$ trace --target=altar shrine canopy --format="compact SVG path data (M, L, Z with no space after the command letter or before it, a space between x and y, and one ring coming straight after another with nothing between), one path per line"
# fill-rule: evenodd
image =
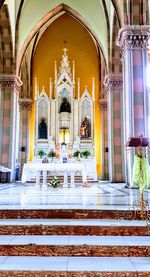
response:
M91 79L91 91L89 91L85 85L85 90L81 92L82 96L79 95L80 85L80 79L76 84L75 79L75 60L73 63L71 69L69 58L67 53L68 49L64 48L60 67L58 71L56 61L54 61L55 73L54 71L55 80L53 81L50 77L50 88L49 86L50 96L43 86L41 92L39 89L37 77L35 81L35 131L34 162L38 155L39 150L43 150L46 155L51 151L55 152L55 156L61 160L62 152L62 145L66 143L66 156L69 158L73 157L75 152L77 151L81 152L88 151L90 156L94 162L94 166L96 162L95 156L94 123L94 81ZM78 92L78 98L75 97L75 88ZM94 173L96 177L96 168Z

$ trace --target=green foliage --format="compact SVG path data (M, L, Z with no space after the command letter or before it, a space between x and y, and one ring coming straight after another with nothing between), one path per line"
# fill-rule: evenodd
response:
M78 150L76 151L75 151L73 156L77 158L78 158L80 154L80 157L83 157L88 158L91 154L89 150L86 150L81 152Z
M80 151L78 150L76 151L75 151L73 155L74 157L78 157L80 153Z
M91 154L89 150L86 150L82 152L82 156L85 156L83 157L88 158Z
M55 156L55 152L54 151L50 151L47 156L50 158L56 157Z
M40 156L41 159L46 153L42 150L40 149L37 151L37 155Z

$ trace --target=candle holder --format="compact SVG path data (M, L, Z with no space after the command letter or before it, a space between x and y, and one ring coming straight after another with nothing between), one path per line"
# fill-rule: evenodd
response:
M136 137L130 137L126 145L126 147L136 148L134 149L136 149L139 165L139 170L138 177L139 181L143 182L143 183L143 187L141 183L139 183L140 195L139 200L135 200L132 205L132 212L131 210L127 212L126 211L126 216L131 219L135 219L139 218L143 220L148 220L150 219L149 204L147 200L144 200L144 191L146 183L144 183L145 180L143 179L145 178L144 173L145 167L144 169L143 160L143 149L147 147L149 147L149 139L140 135L142 136Z

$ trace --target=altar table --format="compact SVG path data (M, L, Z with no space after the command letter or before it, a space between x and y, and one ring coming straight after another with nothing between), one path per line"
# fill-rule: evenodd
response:
M64 177L64 185L62 186L66 187L68 184L68 182L67 177L69 173L71 176L71 185L74 186L74 173L78 171L80 171L82 175L82 179L83 183L86 183L87 182L86 175L86 165L78 162L74 162L76 163L25 163L23 168L22 177L22 183L24 183L30 180L34 173L34 177L36 178L36 184L39 185L40 183L40 176L42 171L43 179L43 186L46 186L47 184L47 172L56 172L56 176L59 173L63 173Z

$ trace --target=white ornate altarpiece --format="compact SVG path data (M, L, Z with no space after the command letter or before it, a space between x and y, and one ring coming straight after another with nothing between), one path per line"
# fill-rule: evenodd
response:
M55 151L61 157L61 147L64 142L67 146L67 152L71 157L76 150L82 151L86 150L90 151L91 155L90 159L94 162L94 179L97 179L96 168L96 163L94 149L94 95L95 91L94 78L92 80L92 89L91 94L85 85L85 91L80 91L80 78L77 79L77 83L75 83L75 61L73 61L71 69L66 48L64 48L61 63L58 71L56 60L54 63L55 76L54 80L50 79L49 92L45 90L43 85L42 91L39 91L38 81L36 77L35 79L35 141L34 154L36 159L38 150L41 149L46 153L50 151ZM75 97L75 88L77 92L77 97Z

